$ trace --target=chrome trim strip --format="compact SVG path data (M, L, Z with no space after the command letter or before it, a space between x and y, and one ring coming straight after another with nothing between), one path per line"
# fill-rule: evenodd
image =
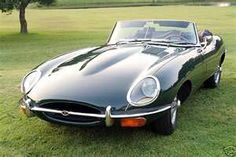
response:
M104 114L98 114L86 113L76 112L68 111L66 112L70 115L84 116L88 117L105 118L106 125L108 126L112 125L113 122L112 119L121 118L130 118L134 117L145 116L162 112L167 110L171 108L171 105L169 105L155 111L141 113L133 114L126 114L116 115L112 115L111 110L111 106L108 106L106 109L106 113ZM30 108L31 111L48 112L62 114L63 114L64 110L62 112L61 110L49 109L38 107L34 107Z
M94 117L101 118L105 118L105 114L99 114L85 113L77 112L67 111L68 115L75 115L79 116ZM48 109L39 107L32 107L31 110L34 111L48 112L55 113L63 114L64 111L52 109Z
M163 108L159 109L155 111L148 112L142 113L132 114L128 115L130 114L116 115L111 115L111 118L129 118L136 117L145 116L158 113L165 111L171 108L170 104L169 106L167 106Z

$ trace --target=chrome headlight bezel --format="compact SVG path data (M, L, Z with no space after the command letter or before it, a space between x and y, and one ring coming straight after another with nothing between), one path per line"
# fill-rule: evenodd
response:
M128 101L130 105L137 107L140 107L148 105L155 101L158 97L160 93L160 83L158 79L154 76L150 75L143 77L135 81L130 88L127 94L127 101ZM143 90L142 87L142 83L147 79L152 79L155 83L155 94L154 92L153 97L145 97L144 93L143 96L144 97L140 99L148 98L146 99L148 100L144 101L140 102L141 101L137 102L134 102L131 97L132 92L137 89L134 89L137 87L138 90L142 91ZM141 87L138 87L139 85Z
M22 79L21 84L21 92L25 94L27 94L37 83L41 77L41 71L37 70L34 70L30 72ZM27 86L26 87L26 82L28 79L28 82L30 77L34 77L32 78L31 79L31 83Z

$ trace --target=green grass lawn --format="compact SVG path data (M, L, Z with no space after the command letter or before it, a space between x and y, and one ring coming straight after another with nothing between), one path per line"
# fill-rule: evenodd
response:
M135 5L142 4L151 4L160 5L171 4L190 3L200 3L205 4L203 3L217 2L217 0L178 0L56 0L55 6L59 7L72 8L84 7L89 6L89 7L114 6L130 5L131 4ZM219 1L231 2L235 2L235 0L221 0Z
M18 15L16 11L11 15L0 14L0 130L0 156L156 156L181 156L226 157L223 148L227 146L236 146L236 45L236 7L219 8L215 7L203 7L170 6L166 7L147 7L125 8L92 9L76 10L27 10L27 16L30 34L26 35L22 35L18 34ZM175 133L169 137L157 135L145 128L139 129L105 128L76 128L70 127L49 125L48 123L37 118L27 119L24 115L19 112L18 100L22 97L19 88L21 79L28 71L41 62L57 55L84 47L99 45L105 43L106 39L110 32L115 21L125 19L138 19L149 18L154 18L183 19L195 21L201 29L205 28L209 29L223 37L228 51L223 69L223 74L220 88L207 90L201 89L191 97L187 101L180 110L178 117L178 127Z

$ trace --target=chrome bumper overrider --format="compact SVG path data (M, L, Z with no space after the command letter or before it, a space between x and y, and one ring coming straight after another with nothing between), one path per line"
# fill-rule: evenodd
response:
M67 115L83 116L87 117L104 118L106 126L111 126L113 123L113 119L130 118L145 116L146 116L159 113L167 110L171 108L171 104L158 109L154 111L145 112L141 113L131 114L122 114L116 115L111 113L111 106L107 106L106 109L105 114L100 114L86 113L76 112L61 110L49 109L35 106L31 107L30 106L29 104L30 102L26 100L24 104L21 104L21 108L25 109L26 112L25 112L28 117L32 117L34 111L37 112L43 112L56 113L61 114L66 116Z

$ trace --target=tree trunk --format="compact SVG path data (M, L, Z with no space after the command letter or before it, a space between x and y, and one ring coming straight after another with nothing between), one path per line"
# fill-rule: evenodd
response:
M21 4L20 8L19 9L19 14L20 28L20 33L26 34L27 32L28 34L27 23L27 22L25 18L25 10L26 6Z

